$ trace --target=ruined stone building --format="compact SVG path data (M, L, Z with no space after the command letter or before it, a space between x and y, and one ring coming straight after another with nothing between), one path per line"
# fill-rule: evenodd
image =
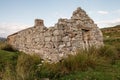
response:
M52 27L47 28L47 27L44 26L44 21L40 19L36 19L35 21L35 25L34 26L24 30L18 32L8 36L7 41L8 39L8 43L20 51L22 51L28 54L30 54L35 53L40 55L41 57L42 58L46 60L55 61L60 60L60 59L68 54L72 54L75 50L81 48L86 49L90 47L90 46L94 46L98 47L102 45L103 45L103 38L102 34L100 30L91 18L87 15L85 11L80 8L76 8L78 9L74 11L71 18L69 19L59 19L57 23Z

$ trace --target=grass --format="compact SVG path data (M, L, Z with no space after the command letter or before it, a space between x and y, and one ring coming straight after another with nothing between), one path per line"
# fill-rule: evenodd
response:
M18 57L16 69L17 76L19 80L32 80L37 79L37 70L38 66L41 62L41 60L39 56L34 55L30 56L32 55L28 55L23 53Z
M119 61L115 61L117 62L113 65L103 67L103 66L99 68L98 66L97 69L90 69L86 71L80 71L73 73L70 74L65 76L58 79L54 79L57 80L120 80L120 60L117 60Z
M0 50L0 80L1 80L1 79L3 76L8 74L8 70L12 70L10 71L13 72L15 68L15 66L17 63L17 58L19 54L18 52L11 52L3 50ZM10 69L10 67L11 67L11 68ZM5 74L4 75L4 73L5 73Z
M120 68L119 45L117 44L119 46L111 46L111 44L106 44L106 45L98 49L97 49L94 47L92 47L88 50L78 50L76 54L77 55L70 55L66 58L61 61L62 62L54 63L48 63L46 62L42 63L40 58L38 56L34 55L28 55L21 52L13 51L0 50L0 78L3 80L35 80L33 79L39 80L42 78L49 78L52 80L119 80L120 78ZM115 43L117 43L116 41Z
M0 51L0 71L6 66L4 65L11 64L15 65L16 63L16 61L18 56L18 52L12 52L1 50Z
M0 80L2 79L3 80L32 80L36 78L37 80L37 72L38 64L42 63L41 62L41 61L40 57L39 57L35 55L31 55L33 56L25 54L21 52L10 52L2 50L0 50L0 58L1 56L0 61L0 74L1 72L0 77L1 79Z

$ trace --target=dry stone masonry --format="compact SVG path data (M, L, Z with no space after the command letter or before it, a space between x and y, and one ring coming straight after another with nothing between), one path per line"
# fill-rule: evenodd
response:
M64 57L68 54L73 54L76 50L77 49L81 48L86 49L90 47L90 46L94 46L98 47L102 45L103 45L103 37L101 32L97 26L91 18L87 15L85 11L80 8L76 8L78 9L74 11L72 16L71 19L59 19L57 23L52 27L47 28L47 27L44 26L44 21L40 19L37 19L36 18L34 27L29 28L18 32L8 36L8 43L20 51L22 51L28 54L35 53L40 55L44 60L48 60L54 62L58 61L63 57Z

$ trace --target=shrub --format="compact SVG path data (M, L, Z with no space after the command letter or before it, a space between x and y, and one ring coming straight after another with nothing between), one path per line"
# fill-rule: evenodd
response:
M18 51L10 45L8 44L6 44L2 49L2 50L11 51L13 52Z
M7 44L3 41L0 41L0 49L3 49L6 45Z
M0 44L0 49L2 50L11 51L13 52L18 51L16 49L11 46L12 45L7 44L7 42L1 41Z
M64 59L63 63L62 61L62 66L66 67L68 70L69 71L79 71L77 70L81 71L84 71L90 68L94 68L98 65L102 63L104 63L104 62L103 58L99 57L97 53L97 49L95 48L91 48L88 50L78 50L77 54L75 55L69 55L68 58Z
M115 47L114 46L104 45L106 46L102 46L99 50L98 52L99 56L103 57L107 57L105 58L107 59L111 62L109 63L114 63L117 58L118 60L118 53Z
M61 66L60 67L59 63L51 63L45 62L43 63L42 63L38 70L39 77L42 78L52 78L52 79L60 76L60 72Z

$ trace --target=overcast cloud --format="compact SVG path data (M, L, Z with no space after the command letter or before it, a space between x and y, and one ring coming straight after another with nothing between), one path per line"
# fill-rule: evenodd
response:
M99 14L105 15L109 13L108 11L98 11Z
M120 25L120 18L112 20L106 20L95 22L99 25L97 26L102 26L111 27L116 25Z
M0 37L6 37L11 34L12 34L23 29L30 27L31 26L27 25L16 23L0 23Z

